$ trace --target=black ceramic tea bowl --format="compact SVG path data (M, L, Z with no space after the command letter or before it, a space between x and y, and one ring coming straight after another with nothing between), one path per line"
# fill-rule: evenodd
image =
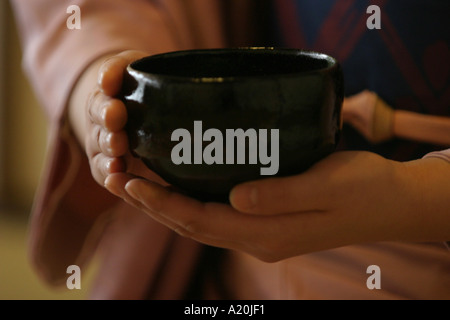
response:
M324 54L293 49L269 48L236 48L181 51L150 56L134 62L125 71L122 99L128 110L127 132L129 137L132 153L139 158L152 170L175 187L189 195L201 200L227 202L230 189L240 182L276 176L294 175L302 172L335 150L341 131L341 110L343 98L343 76L338 61Z

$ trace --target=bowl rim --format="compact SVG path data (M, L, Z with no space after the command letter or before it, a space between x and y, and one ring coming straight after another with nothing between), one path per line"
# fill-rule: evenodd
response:
M248 47L217 48L201 49L194 49L170 51L147 56L134 61L128 64L125 71L135 78L140 80L152 82L157 79L165 79L173 81L201 83L217 83L230 82L242 80L249 80L269 78L273 78L274 76L286 78L298 77L300 75L308 75L329 72L339 67L339 61L335 58L327 54L321 52L301 49L280 47L253 47ZM235 52L253 52L265 53L270 52L277 52L300 56L300 55L327 61L327 66L307 71L297 72L280 73L268 75L250 75L219 77L195 77L189 76L173 75L162 73L153 73L140 70L135 67L138 64L148 60L164 57L173 57L182 56L188 54L215 54Z

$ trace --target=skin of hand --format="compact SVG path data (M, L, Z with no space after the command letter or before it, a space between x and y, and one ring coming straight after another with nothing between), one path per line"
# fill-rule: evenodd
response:
M128 64L149 54L145 52L130 50L100 58L83 74L73 92L69 105L69 118L74 132L85 151L89 161L92 175L97 183L103 186L106 178L110 173L127 171L164 184L163 180L144 166L141 161L133 157L129 152L128 139L124 129L127 119L127 114L125 106L117 97L121 90L123 73Z
M447 241L450 237L448 182L450 178L450 166L443 159L431 158L402 163L391 161L369 152L337 152L322 160L305 172L295 176L265 179L237 185L230 194L230 205L215 203L202 203L174 191L162 180L129 154L128 143L124 129L126 122L126 108L116 97L120 90L123 71L127 64L147 54L142 52L127 51L100 61L85 73L74 92L69 115L75 134L86 151L95 180L121 199L140 209L151 217L182 235L206 244L245 252L265 261L273 262L310 252L328 249L350 244L378 241Z
M206 244L245 252L267 262L273 262L311 252L324 250L346 245L379 241L445 241L450 239L450 219L448 215L450 204L447 185L450 178L450 166L446 161L435 158L424 159L403 163L391 161L369 152L349 152L336 152L324 159L302 174L294 176L253 181L236 186L230 194L231 205L215 203L202 203L154 182L125 173L116 173L108 176L105 183L107 189L181 235Z

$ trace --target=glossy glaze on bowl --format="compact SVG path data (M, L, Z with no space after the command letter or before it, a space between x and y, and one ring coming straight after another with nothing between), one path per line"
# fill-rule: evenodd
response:
M171 132L182 127L193 133L194 121L202 121L203 129L216 128L223 132L227 129L279 129L279 176L298 174L335 150L341 130L341 110L343 98L343 78L341 68L335 59L323 54L292 49L258 48L195 50L174 52L147 57L131 64L125 74L122 98L128 110L127 130L133 154L141 158L148 167L174 186L192 196L205 201L227 201L230 188L241 182L268 177L260 175L261 164L185 164L175 165L171 158L171 150L179 142L171 141Z

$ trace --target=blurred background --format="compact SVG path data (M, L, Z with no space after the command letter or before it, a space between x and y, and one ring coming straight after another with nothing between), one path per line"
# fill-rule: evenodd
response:
M86 299L91 277L89 271L85 274L83 269L81 275L82 283L81 290L70 290L66 288L51 288L47 286L39 279L30 265L27 256L27 229L30 209L39 179L45 155L47 130L45 117L21 68L21 61L22 53L13 14L9 2L4 0L0 0L0 300L31 300Z

